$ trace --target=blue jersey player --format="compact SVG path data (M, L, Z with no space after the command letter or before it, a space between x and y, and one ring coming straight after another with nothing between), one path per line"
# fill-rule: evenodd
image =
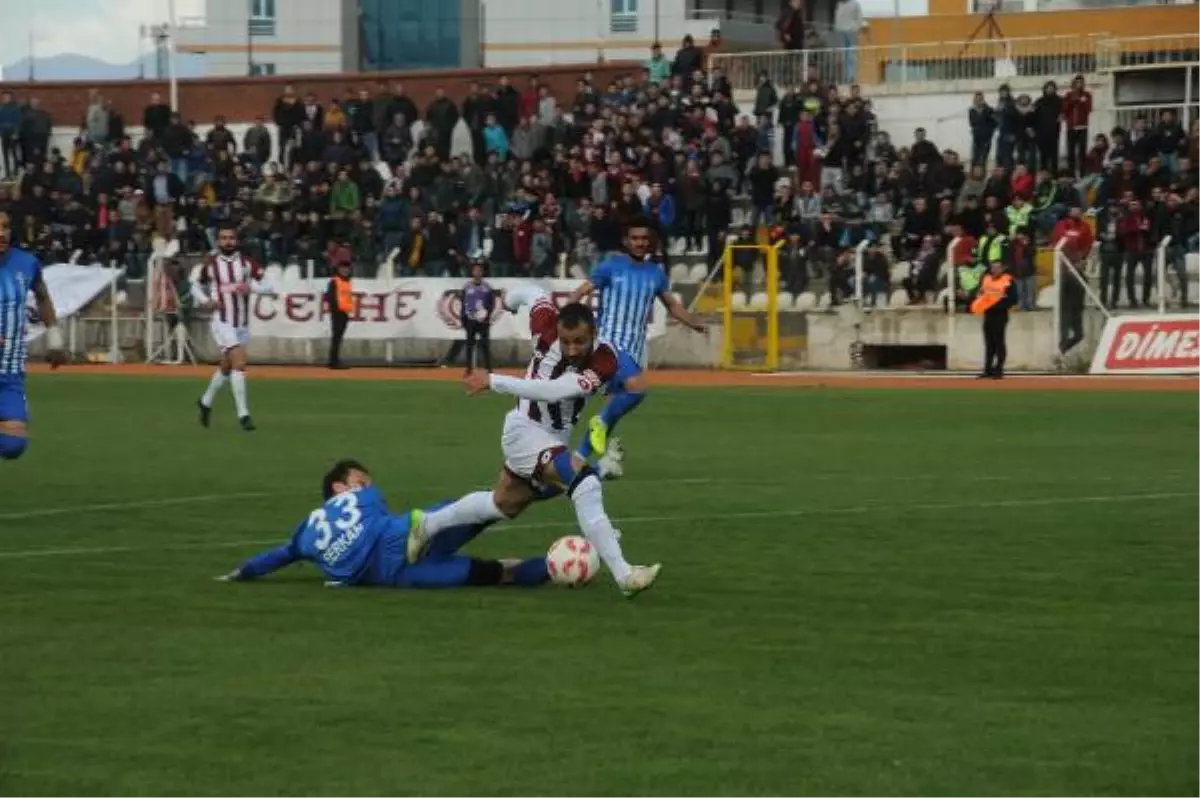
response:
M46 338L51 366L56 367L65 361L64 342L51 298L42 278L41 263L32 253L11 246L12 231L9 216L0 211L0 459L13 460L21 456L27 447L28 410L25 390L27 295L33 291L39 314L46 327Z
M705 332L705 325L690 313L669 290L669 281L660 264L649 259L653 246L653 233L648 223L636 220L627 227L625 252L610 255L595 267L590 278L571 294L570 301L581 301L594 290L599 291L599 340L614 348L618 355L618 371L609 386L610 398L600 414L589 421L589 434L580 446L580 454L585 458L606 452L609 436L619 420L642 402L648 389L643 372L648 322L654 300L661 301L671 316L697 332Z
M254 556L230 573L218 578L224 582L257 579L299 561L310 561L323 573L329 586L366 586L428 588L513 584L536 587L549 580L545 557L522 560L480 560L456 553L490 525L486 523L448 528L430 545L427 557L412 565L405 556L413 513L392 514L365 467L353 460L342 460L326 474L322 482L323 504L298 525L289 543Z

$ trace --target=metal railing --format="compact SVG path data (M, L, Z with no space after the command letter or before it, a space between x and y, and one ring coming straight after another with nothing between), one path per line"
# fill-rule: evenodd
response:
M713 54L711 64L723 68L736 91L756 88L758 75L765 72L777 86L796 86L813 77L823 81L856 82L865 86L904 86L911 83L965 80L1004 80L1019 76L1046 77L1097 71L1097 55L1101 42L1112 34L1084 34L1025 38L935 42L897 45L860 45L851 52L844 48Z
M1136 120L1140 118L1145 120L1148 128L1152 129L1156 126L1160 119L1162 111L1169 110L1175 112L1176 119L1180 122L1185 131L1189 128L1192 119L1200 117L1200 102L1193 102L1160 104L1118 106L1112 109L1112 122L1113 126L1122 128L1128 131L1132 129Z
M1155 67L1176 67L1200 61L1200 33L1189 32L1167 35L1137 37L1109 38L1101 42L1097 52L1098 71L1109 71L1125 69L1141 69Z
M1079 10L1108 9L1131 7L1166 6L1179 4L1174 0L1065 0L1035 0L1031 3L1027 3L1023 0L1001 0L1000 7L996 7L996 0L974 0L972 13L986 13L993 11L1007 13L1069 11Z

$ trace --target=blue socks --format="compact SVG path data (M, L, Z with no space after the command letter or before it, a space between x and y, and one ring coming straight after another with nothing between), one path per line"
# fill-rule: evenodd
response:
M27 438L15 436L0 433L0 459L9 460L14 460L18 458L23 454L27 447Z
M601 412L600 417L605 422L610 433L614 430L618 422L622 417L635 409L645 398L646 394L642 393L621 392L614 395Z
M646 397L645 393L622 392L613 394L599 415L606 425L610 437L621 418L635 409ZM589 436L585 436L579 448L579 454L586 459L590 459L594 454Z
M512 570L513 583L520 586L532 587L541 585L550 580L545 557L538 557L525 560L515 566Z

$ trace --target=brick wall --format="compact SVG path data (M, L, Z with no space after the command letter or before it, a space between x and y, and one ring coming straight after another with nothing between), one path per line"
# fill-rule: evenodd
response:
M287 83L293 85L301 96L311 91L323 104L334 98L345 100L361 87L378 94L394 82L400 82L422 111L440 86L454 100L464 97L472 81L495 84L502 75L507 74L518 91L524 90L531 75L536 73L565 107L573 100L576 80L590 72L597 87L602 90L613 77L638 69L634 63L549 66L537 69L507 70L462 70L269 77L214 78L179 81L179 103L184 119L204 123L221 113L231 122L249 121L260 114L270 114L274 102ZM0 89L13 91L20 100L36 96L51 114L56 125L70 125L82 119L90 90L94 88L113 101L130 126L140 124L143 110L152 92L159 92L167 100L168 88L166 81L145 80L121 82L2 82Z

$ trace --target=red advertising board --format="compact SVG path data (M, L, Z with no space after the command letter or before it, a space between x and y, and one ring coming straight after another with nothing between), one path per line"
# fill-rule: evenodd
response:
M1110 318L1107 322L1090 368L1091 373L1128 374L1200 374L1200 315L1140 315Z

